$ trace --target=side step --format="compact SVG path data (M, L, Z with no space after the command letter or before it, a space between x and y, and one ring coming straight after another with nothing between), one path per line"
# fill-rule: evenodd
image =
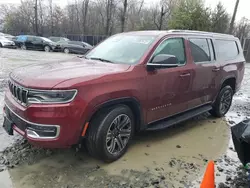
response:
M167 118L166 119L155 122L148 125L146 130L152 131L157 130L161 130L172 126L176 124L180 123L196 116L204 113L212 109L212 106L210 105L204 105L206 106L199 107L189 111Z

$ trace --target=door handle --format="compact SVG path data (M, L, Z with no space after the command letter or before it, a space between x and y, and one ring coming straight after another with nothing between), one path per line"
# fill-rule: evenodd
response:
M211 71L216 72L220 71L220 68L215 68Z
M190 73L183 73L185 74L181 74L180 77L187 77L191 75Z

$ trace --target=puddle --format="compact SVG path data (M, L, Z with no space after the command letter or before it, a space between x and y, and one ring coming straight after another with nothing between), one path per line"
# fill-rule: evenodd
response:
M125 155L119 160L110 164L103 163L90 157L85 153L79 153L75 154L72 150L61 150L51 157L45 158L31 165L25 164L9 170L15 186L19 188L33 188L52 187L59 188L63 185L71 183L80 187L89 187L87 185L94 187L100 187L100 181L93 181L92 179L103 177L114 180L122 177L127 178L131 181L136 181L136 176L131 175L134 171L140 174L147 173L151 174L139 179L163 175L166 179L166 185L181 186L181 182L186 180L191 181L201 176L208 160L216 159L225 152L228 146L229 134L228 126L224 120L220 119L212 120L193 120L173 128L158 132L145 132L135 137L134 141Z
M0 187L3 188L13 188L12 182L8 171L7 170L5 171L0 172Z

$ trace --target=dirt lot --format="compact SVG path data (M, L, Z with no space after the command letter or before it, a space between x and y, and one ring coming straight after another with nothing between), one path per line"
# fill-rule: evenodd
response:
M246 66L246 74L242 89L234 98L234 104L225 119L215 119L206 114L195 118L186 122L164 131L156 132L144 132L136 136L128 151L120 160L110 164L103 163L92 158L84 151L66 150L48 150L39 148L35 148L31 146L17 135L13 137L7 136L0 125L0 188L6 188L14 187L19 188L79 188L92 187L96 188L101 187L113 188L122 187L166 187L170 188L189 187L198 187L208 160L216 160L216 182L219 187L229 187L242 188L247 187L246 174L241 168L233 148L231 139L230 126L240 121L250 114L250 86L249 82L250 76L250 66ZM6 86L6 79L10 71L17 67L29 64L43 63L70 59L74 55L67 55L59 53L51 53L27 51L0 49L0 124L2 124L2 115L3 97Z

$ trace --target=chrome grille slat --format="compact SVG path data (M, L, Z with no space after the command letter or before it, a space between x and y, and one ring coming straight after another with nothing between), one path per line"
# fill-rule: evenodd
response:
M28 90L16 84L11 81L9 81L9 89L11 93L15 100L16 98L17 102L21 103L22 105L26 105L27 103Z

